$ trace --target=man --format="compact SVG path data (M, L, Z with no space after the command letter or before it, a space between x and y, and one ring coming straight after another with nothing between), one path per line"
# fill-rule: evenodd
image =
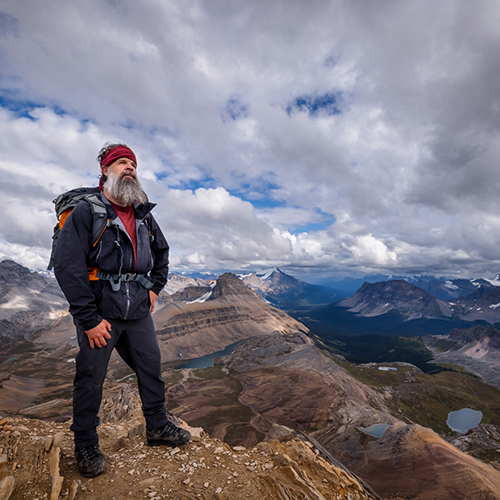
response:
M76 325L79 350L76 359L73 399L73 421L71 429L74 433L75 453L80 473L85 477L94 477L106 470L106 460L99 448L97 429L99 422L97 415L101 403L103 384L113 347L136 373L143 411L146 421L147 445L154 446L165 444L177 447L188 443L191 437L189 432L174 425L164 407L165 397L164 382L161 376L161 356L151 315L158 295L167 282L169 246L157 223L150 213L155 205L150 203L137 178L137 162L134 152L124 144L106 144L97 156L101 166L100 197L106 208L108 223L96 243L92 245L92 208L90 203L81 201L69 215L59 235L55 254L54 269L56 277L70 305L70 310Z

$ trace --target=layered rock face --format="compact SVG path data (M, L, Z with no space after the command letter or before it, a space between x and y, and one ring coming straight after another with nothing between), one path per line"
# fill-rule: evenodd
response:
M306 327L283 312L267 304L234 275L227 273L219 277L214 287L190 287L167 298L165 304L153 315L162 352L162 361L168 361L196 357L211 353L237 341L257 335L268 334L275 332L288 332L307 331Z

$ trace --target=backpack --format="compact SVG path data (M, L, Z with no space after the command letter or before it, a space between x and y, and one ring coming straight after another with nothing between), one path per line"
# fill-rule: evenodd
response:
M57 239L65 221L75 206L83 201L88 202L90 206L92 215L92 246L95 246L109 224L106 207L99 195L100 191L98 187L80 187L61 194L53 201L58 222L54 228L52 239L52 248L49 263L47 269L52 270L54 262Z

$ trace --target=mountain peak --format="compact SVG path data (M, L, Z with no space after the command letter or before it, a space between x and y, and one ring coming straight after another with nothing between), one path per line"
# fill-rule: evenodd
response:
M361 287L353 296L343 300L338 305L348 308L350 312L358 313L362 316L368 317L379 316L393 310L397 310L403 314L409 319L414 319L424 317L430 317L439 318L443 317L443 313L444 303L433 296L418 286L409 283L403 280L390 280L371 284L366 281Z
M271 278L274 273L286 275L277 267L273 267L268 269L261 273L257 273L257 276L262 280L267 280Z
M213 289L210 299L215 299L223 295L255 295L245 284L242 280L232 273L225 273L219 277Z

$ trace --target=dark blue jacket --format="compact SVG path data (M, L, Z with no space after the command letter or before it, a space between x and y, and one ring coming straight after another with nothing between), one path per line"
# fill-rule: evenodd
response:
M118 291L112 291L110 282L106 280L89 281L88 268L97 268L105 272L116 274L136 273L149 274L154 283L152 291L158 294L167 282L169 257L169 246L160 228L150 213L156 204L148 203L134 207L137 235L137 260L135 264L132 242L121 221L105 196L101 192L101 198L105 203L110 223L95 246L91 243L92 215L89 203L82 201L73 210L67 219L58 237L54 263L54 271L58 282L70 305L69 309L76 323L88 330L98 325L103 318L120 319L140 319L149 315L150 305L149 291L137 281L122 282Z

